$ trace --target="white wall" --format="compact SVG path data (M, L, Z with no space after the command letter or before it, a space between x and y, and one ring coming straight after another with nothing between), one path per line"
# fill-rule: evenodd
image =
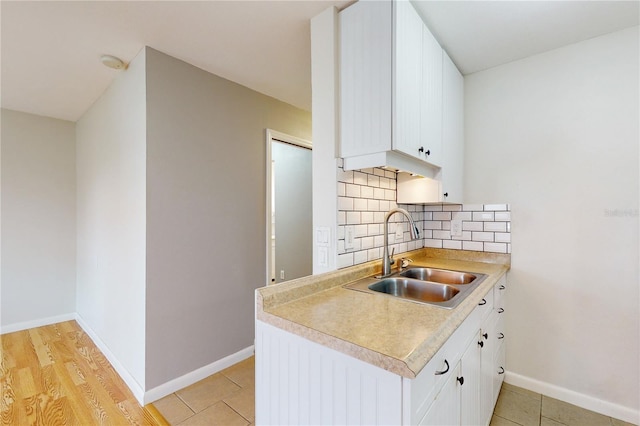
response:
M254 339L254 290L266 284L266 186L266 128L310 140L311 118L309 113L214 75L147 47L147 286L146 369L147 389L153 388L252 346Z
M339 141L338 96L339 71L338 64L338 10L334 7L330 7L311 20L312 93L313 129L312 179L314 243L313 252L313 273L317 274L337 269L337 169L336 147ZM318 228L325 228L329 234L329 243L320 248L316 242ZM326 251L326 256L319 251Z
M474 202L507 201L511 203L513 252L508 301L508 381L619 418L638 421L639 361L638 208L639 188L639 35L636 27L572 45L465 77L465 129L466 137L465 201Z
M130 64L128 69L117 77L114 82L76 124L77 163L77 311L84 325L89 327L136 382L140 389L133 389L138 395L145 383L145 334L146 150L145 54L143 50Z
M2 162L1 167L2 225L1 314L2 333L44 324L55 320L62 316L71 317L75 311L75 259L76 253L75 230L75 123L10 110L2 109Z

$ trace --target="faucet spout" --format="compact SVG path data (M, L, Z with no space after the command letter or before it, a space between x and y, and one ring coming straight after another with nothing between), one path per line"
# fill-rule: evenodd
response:
M392 258L389 254L388 233L388 224L391 216L396 213L401 213L408 219L409 223L411 239L415 240L420 238L420 234L410 214L404 209L400 208L396 208L389 211L386 215L384 221L384 244L382 264L382 272L381 276L384 277L391 275L391 266L394 262Z

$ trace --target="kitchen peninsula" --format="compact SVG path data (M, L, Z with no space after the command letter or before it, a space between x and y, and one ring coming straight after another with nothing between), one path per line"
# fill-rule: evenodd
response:
M428 424L445 421L456 423L478 420L484 423L486 414L492 412L504 371L504 358L503 331L504 293L511 255L425 248L403 255L413 260L411 267L420 266L482 274L487 274L485 280L454 309L412 302L380 294L371 294L344 288L345 284L380 273L380 261L365 264L256 290L256 408L257 422L267 424L323 423ZM476 348L494 348L483 353ZM465 398L472 402L461 405Z

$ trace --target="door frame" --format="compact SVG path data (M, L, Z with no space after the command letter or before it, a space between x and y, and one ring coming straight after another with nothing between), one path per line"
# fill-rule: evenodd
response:
M272 143L273 141L286 143L308 149L312 150L312 142L304 139L293 136L267 128L266 131L266 204L266 233L265 237L266 257L266 285L271 285L271 265L273 255L271 251L272 219L271 215L272 205L272 187L273 183L272 174Z

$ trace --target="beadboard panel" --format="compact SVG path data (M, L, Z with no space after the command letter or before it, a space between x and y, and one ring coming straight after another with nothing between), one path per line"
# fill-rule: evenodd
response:
M256 325L256 425L359 424L400 424L402 420L401 377L257 320Z
M341 135L341 157L346 157L388 151L391 134L391 104L392 88L390 84L392 69L392 27L391 12L392 2L359 2L340 12L340 34L341 40L340 59L341 81L353 83L341 85L341 114L342 118ZM372 46L363 50L362 46ZM357 80L353 75L360 76Z
M443 50L427 27L422 25L422 67L423 79L421 87L421 132L421 144L424 148L432 153L426 158L431 164L442 165L443 153L442 131L443 103Z
M392 80L393 106L395 107L393 123L393 148L415 157L420 158L418 149L421 145L421 100L420 93L416 93L418 88L422 87L422 56L415 52L422 52L422 33L424 24L410 2L406 1L394 2L396 16L394 29L393 82Z

